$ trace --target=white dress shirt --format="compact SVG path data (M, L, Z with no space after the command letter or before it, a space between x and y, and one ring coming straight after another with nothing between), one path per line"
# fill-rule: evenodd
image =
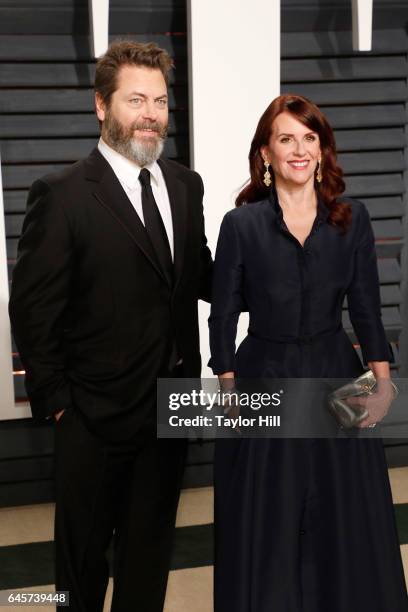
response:
M109 146L100 138L98 144L98 149L110 165L135 210L144 224L141 195L141 185L139 180L140 166L124 157ZM164 224L169 242L172 258L174 262L174 240L173 227L170 203L166 185L162 172L156 161L145 167L151 172L151 183L152 191Z

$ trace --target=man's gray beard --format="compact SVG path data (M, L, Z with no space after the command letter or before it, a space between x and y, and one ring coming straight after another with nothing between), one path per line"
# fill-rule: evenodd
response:
M150 142L141 142L134 138L129 141L123 142L122 151L119 147L117 151L141 167L147 166L157 160L162 154L164 146L164 140L158 137Z
M148 124L133 124L128 128L124 128L120 122L115 119L109 111L106 114L102 129L102 138L107 144L117 152L141 167L147 166L157 160L163 152L164 143L167 133L167 126L152 122ZM143 142L134 138L133 134L136 127L157 129L152 138L146 139Z

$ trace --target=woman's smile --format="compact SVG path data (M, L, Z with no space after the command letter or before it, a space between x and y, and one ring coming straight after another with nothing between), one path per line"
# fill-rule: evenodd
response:
M294 161L289 161L287 162L290 166L296 170L302 170L308 167L309 163L310 160L301 160L297 161L293 160Z

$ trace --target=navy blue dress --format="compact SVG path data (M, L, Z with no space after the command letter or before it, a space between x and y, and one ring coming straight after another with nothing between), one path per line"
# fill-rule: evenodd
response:
M368 437L344 436L344 438L286 439L217 439L215 454L215 612L408 612L408 600L382 440ZM353 378L365 370L342 325L342 305L346 295L351 320L361 346L364 361L393 361L392 350L386 338L381 318L378 274L374 238L368 212L363 203L347 198L352 207L352 224L345 234L327 222L329 210L319 201L316 219L303 247L286 227L276 195L273 191L270 198L246 205L226 213L221 228L217 248L210 324L211 366L216 374L234 370L237 378L326 378ZM243 311L249 311L249 333L235 352L237 318Z

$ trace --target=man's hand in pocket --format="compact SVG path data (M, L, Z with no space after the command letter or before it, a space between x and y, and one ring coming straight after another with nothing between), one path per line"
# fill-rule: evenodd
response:
M54 418L56 422L59 420L65 411L65 409L59 412L54 414Z

